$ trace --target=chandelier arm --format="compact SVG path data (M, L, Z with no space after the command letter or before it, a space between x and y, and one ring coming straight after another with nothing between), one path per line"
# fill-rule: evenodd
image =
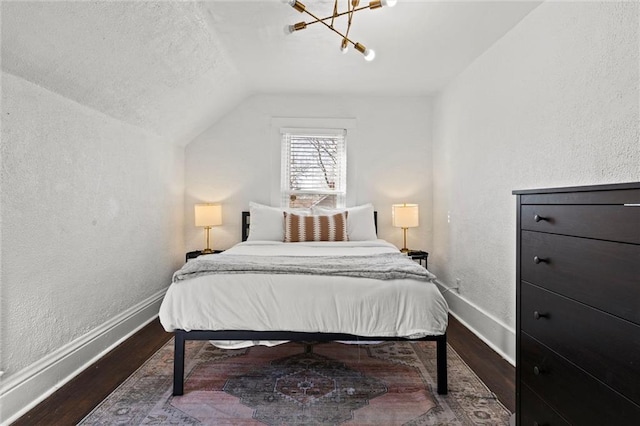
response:
M351 9L349 14L348 17L348 21L347 28L345 34L345 38L348 37L352 23L353 15L355 12L355 8L353 9ZM349 10L349 7L348 8Z
M338 9L338 0L335 0L334 5L333 14L331 20L331 24L330 24L333 28L334 22L338 12L337 7Z
M312 22L313 23L317 22L321 23L329 29L334 32L341 36L344 40L346 40L350 43L355 46L357 44L351 40L344 34L337 30L332 26L323 21L331 18L330 17L321 19L316 16L312 13L306 10L304 12L308 14L317 20Z
M333 15L323 18L319 18L306 10L303 12L308 14L314 18L316 20L305 23L307 26L313 24L318 23L320 22L325 24L326 25L330 25L323 22L324 21L343 16L347 14L356 12L368 8L368 6L363 6L358 8L354 9L350 12L348 11L339 13L335 16Z

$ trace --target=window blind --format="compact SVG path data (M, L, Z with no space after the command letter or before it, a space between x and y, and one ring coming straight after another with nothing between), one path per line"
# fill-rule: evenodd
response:
M298 128L297 131L282 131L282 172L281 177L282 205L286 207L310 207L314 205L319 205L335 207L344 207L346 192L346 132L342 129L330 131L324 129L320 131L302 131Z

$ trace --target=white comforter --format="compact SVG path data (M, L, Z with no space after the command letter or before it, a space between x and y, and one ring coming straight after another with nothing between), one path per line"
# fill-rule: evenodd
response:
M159 316L165 330L231 330L321 332L345 333L362 336L419 338L424 336L445 334L448 308L445 300L433 283L410 279L390 280L378 280L366 278L294 275L242 274L216 274L203 276L171 284L161 305ZM222 253L208 256L223 256L228 254L252 256L277 255L298 256L359 256L397 251L396 247L383 240L359 242L286 243L254 241L241 243ZM236 347L257 344L276 344L282 342L249 342L229 344L218 342L221 347Z

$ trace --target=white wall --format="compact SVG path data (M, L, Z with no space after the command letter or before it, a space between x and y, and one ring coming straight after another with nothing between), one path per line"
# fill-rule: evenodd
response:
M205 246L203 229L194 227L193 205L198 202L220 202L223 206L223 226L212 229L213 248L227 248L240 241L240 212L247 209L250 201L276 205L279 197L280 165L279 161L280 145L279 124L314 123L318 118L330 125L343 119L355 123L355 127L348 130L347 138L348 160L348 205L357 205L371 201L379 213L379 236L402 247L402 230L391 227L391 204L401 202L414 202L421 206L421 227L409 230L408 243L409 248L430 249L432 237L431 218L431 100L424 97L365 97L261 95L250 98L187 146L185 157L185 231L187 248L191 250L201 249Z
M184 149L175 147L158 136L115 119L44 89L16 76L2 72L2 170L1 215L2 224L1 307L2 388L3 418L10 416L48 387L55 384L122 336L116 332L106 341L99 341L100 334L108 333L121 322L128 320L147 304L155 303L170 282L172 272L180 266L184 255L183 222L183 189ZM67 356L74 357L74 365L57 367L56 372L40 378L38 386L20 389L24 384ZM157 307L142 320L150 320L157 312ZM103 346L86 349L97 341Z
M639 98L639 36L638 3L544 2L473 63L446 88L436 103L434 147L434 249L429 261L435 273L446 286L455 286L456 277L461 279L459 297L453 292L447 293L452 310L510 359L514 358L515 296L515 198L510 191L517 189L640 181Z

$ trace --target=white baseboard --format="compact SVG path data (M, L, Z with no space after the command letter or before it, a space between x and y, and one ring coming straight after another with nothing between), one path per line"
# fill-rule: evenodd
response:
M491 348L511 364L515 366L515 330L511 328L481 308L454 291L444 284L436 280L436 283L443 292L449 306L450 313L466 327L475 334Z
M11 376L0 385L0 425L7 425L16 420L114 348L157 317L160 305L166 289L164 289L118 315L86 334L55 351L35 363Z

